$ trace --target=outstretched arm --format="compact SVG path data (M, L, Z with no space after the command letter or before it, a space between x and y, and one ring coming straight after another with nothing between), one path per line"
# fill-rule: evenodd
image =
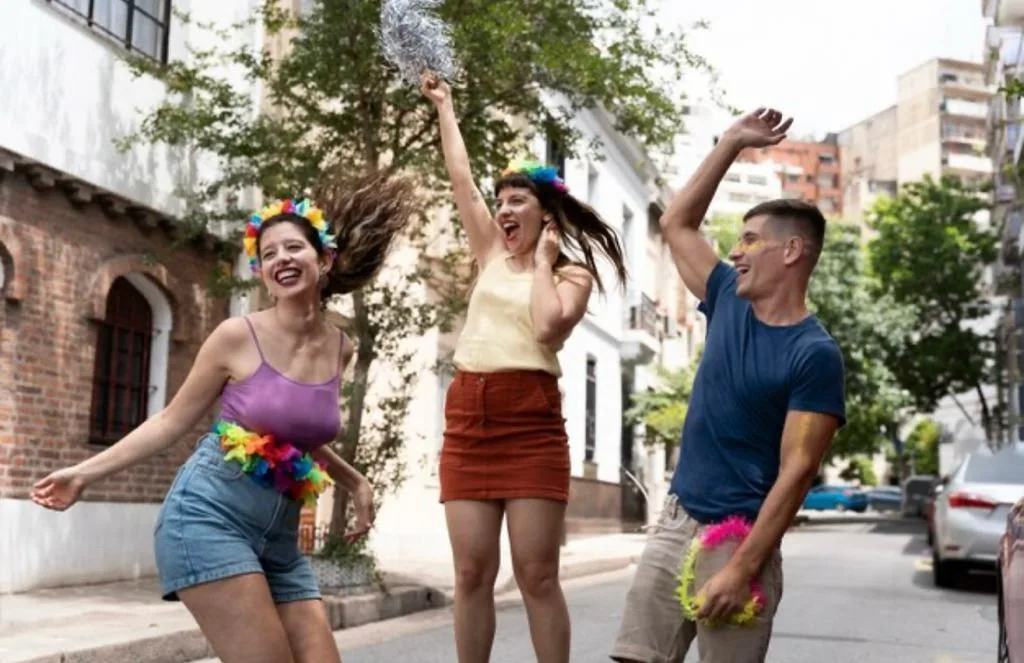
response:
M660 220L662 231L684 284L699 299L704 300L707 280L718 259L715 253L699 231L704 216L722 179L740 152L747 147L761 147L780 143L793 119L780 123L782 116L777 110L760 108L741 118L729 129L675 197Z
M453 190L457 211L469 241L471 252L481 266L498 246L499 235L487 205L473 179L468 155L453 107L450 88L445 82L428 73L421 75L421 90L437 107L443 153Z
M78 464L52 473L35 484L30 497L40 505L57 510L66 509L76 501L85 487L146 459L174 444L193 428L216 401L224 384L230 377L229 361L235 349L243 345L248 335L240 319L232 318L221 323L203 344L186 379L170 403L160 412L146 420L116 444Z

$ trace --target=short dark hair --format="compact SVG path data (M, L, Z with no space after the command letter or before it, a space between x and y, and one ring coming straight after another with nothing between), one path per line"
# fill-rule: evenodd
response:
M776 199L760 203L747 211L743 218L743 222L757 216L767 216L772 229L777 232L786 232L799 235L810 244L809 251L812 266L816 264L824 243L826 220L820 210L813 204L795 199Z

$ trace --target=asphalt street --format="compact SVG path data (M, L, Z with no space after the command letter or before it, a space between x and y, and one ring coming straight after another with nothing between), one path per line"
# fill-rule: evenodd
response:
M868 518L854 523L820 521L788 533L783 546L785 586L768 660L790 663L861 663L867 661L894 663L990 663L994 661L997 629L994 576L981 574L968 578L960 589L938 590L932 582L929 558L921 524ZM337 634L345 663L365 663L400 660L418 663L454 663L450 608L344 631ZM632 570L566 583L567 595L573 618L573 662L588 663L611 660L606 656L615 635ZM534 660L523 605L513 597L501 601L492 663L521 663ZM685 661L698 661L695 646Z

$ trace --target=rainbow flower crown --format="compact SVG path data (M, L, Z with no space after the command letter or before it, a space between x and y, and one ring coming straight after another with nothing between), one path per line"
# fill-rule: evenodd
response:
M563 179L558 176L557 168L541 162L522 159L514 159L502 172L502 177L515 173L524 175L535 183L542 183L550 185L558 191L564 193L568 193L568 188Z
M313 227L318 233L323 247L327 250L336 249L335 236L328 233L329 225L323 214L322 210L306 198L297 201L293 199L282 199L266 205L258 211L251 214L243 229L243 247L249 261L251 270L255 273L259 267L259 258L257 254L257 236L260 228L266 220L281 214L295 214L308 220Z

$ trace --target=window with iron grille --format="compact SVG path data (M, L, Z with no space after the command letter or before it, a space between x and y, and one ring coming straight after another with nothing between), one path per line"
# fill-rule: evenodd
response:
M125 278L119 277L113 282L108 295L105 319L100 324L97 335L90 421L90 442L102 444L112 444L146 420L149 391L149 372L153 317L149 302Z
M597 398L596 371L596 358L588 355L586 366L585 417L585 461L592 462L594 458L596 449L596 402Z
M167 45L171 0L47 0L52 5L60 8L66 13L86 24L89 28L129 50L160 62L167 62Z

